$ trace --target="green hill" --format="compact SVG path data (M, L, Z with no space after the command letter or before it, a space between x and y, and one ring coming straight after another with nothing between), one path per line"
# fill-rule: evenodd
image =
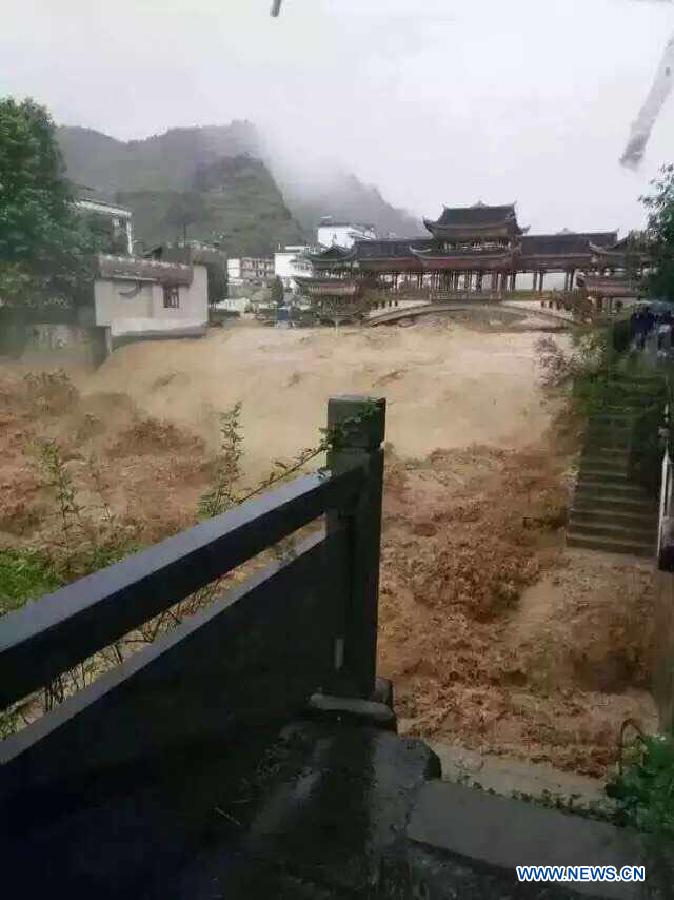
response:
M117 201L134 211L136 232L149 245L187 235L209 241L219 241L224 251L231 255L266 255L272 253L279 242L290 244L304 240L303 232L285 205L273 179L262 162L246 155L222 159L197 171L191 191L124 191L116 193Z

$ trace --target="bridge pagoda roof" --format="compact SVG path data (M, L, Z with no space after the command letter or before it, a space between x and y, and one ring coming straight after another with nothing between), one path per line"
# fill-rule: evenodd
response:
M402 258L411 257L414 251L424 251L431 250L436 246L432 238L423 238L421 239L396 239L374 240L360 240L355 242L354 247L357 260Z
M594 255L603 259L609 264L619 265L626 264L628 257L636 258L643 262L648 262L650 255L650 250L647 238L643 233L632 233L609 245L604 245L594 241L590 241L590 248Z
M469 269L474 271L487 270L512 266L514 259L514 252L510 249L475 250L475 249L442 252L436 249L411 250L412 254L419 260L423 269L435 271L446 269L456 270Z
M424 218L423 222L426 228L437 238L460 240L483 237L508 237L524 233L518 224L515 205L489 206L479 203L471 207L445 207L440 217L435 221Z
M523 256L552 256L585 255L589 257L592 253L591 244L601 247L608 247L616 243L617 237L617 232L563 232L558 234L538 235L527 235L522 237L520 247Z
M579 275L578 281L580 286L584 288L587 293L592 296L620 298L637 298L643 293L643 284L639 279L616 275Z

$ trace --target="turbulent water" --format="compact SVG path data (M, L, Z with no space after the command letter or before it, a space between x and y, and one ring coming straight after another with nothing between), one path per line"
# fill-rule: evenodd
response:
M147 414L167 419L201 434L209 444L217 438L217 413L241 400L246 469L255 476L268 467L271 456L286 457L318 442L329 395L345 393L383 394L387 399L387 439L405 456L424 456L435 449L485 441L501 446L518 446L539 436L548 424L548 415L541 407L535 371L536 333L483 333L452 325L441 329L419 326L409 329L285 331L241 327L209 334L207 340L129 346L114 354L97 373L77 379L81 391L113 391L128 394Z

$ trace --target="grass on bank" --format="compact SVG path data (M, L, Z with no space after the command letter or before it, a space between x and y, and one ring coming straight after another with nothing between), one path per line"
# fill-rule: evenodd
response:
M8 549L0 549L0 616L20 608L28 601L37 598L58 588L63 583L54 569L51 559L40 550Z

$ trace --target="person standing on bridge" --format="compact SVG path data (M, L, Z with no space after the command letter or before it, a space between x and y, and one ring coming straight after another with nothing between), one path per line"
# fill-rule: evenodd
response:
M639 349L640 337L642 330L642 318L641 309L637 308L631 313L630 320L630 336L632 349Z

